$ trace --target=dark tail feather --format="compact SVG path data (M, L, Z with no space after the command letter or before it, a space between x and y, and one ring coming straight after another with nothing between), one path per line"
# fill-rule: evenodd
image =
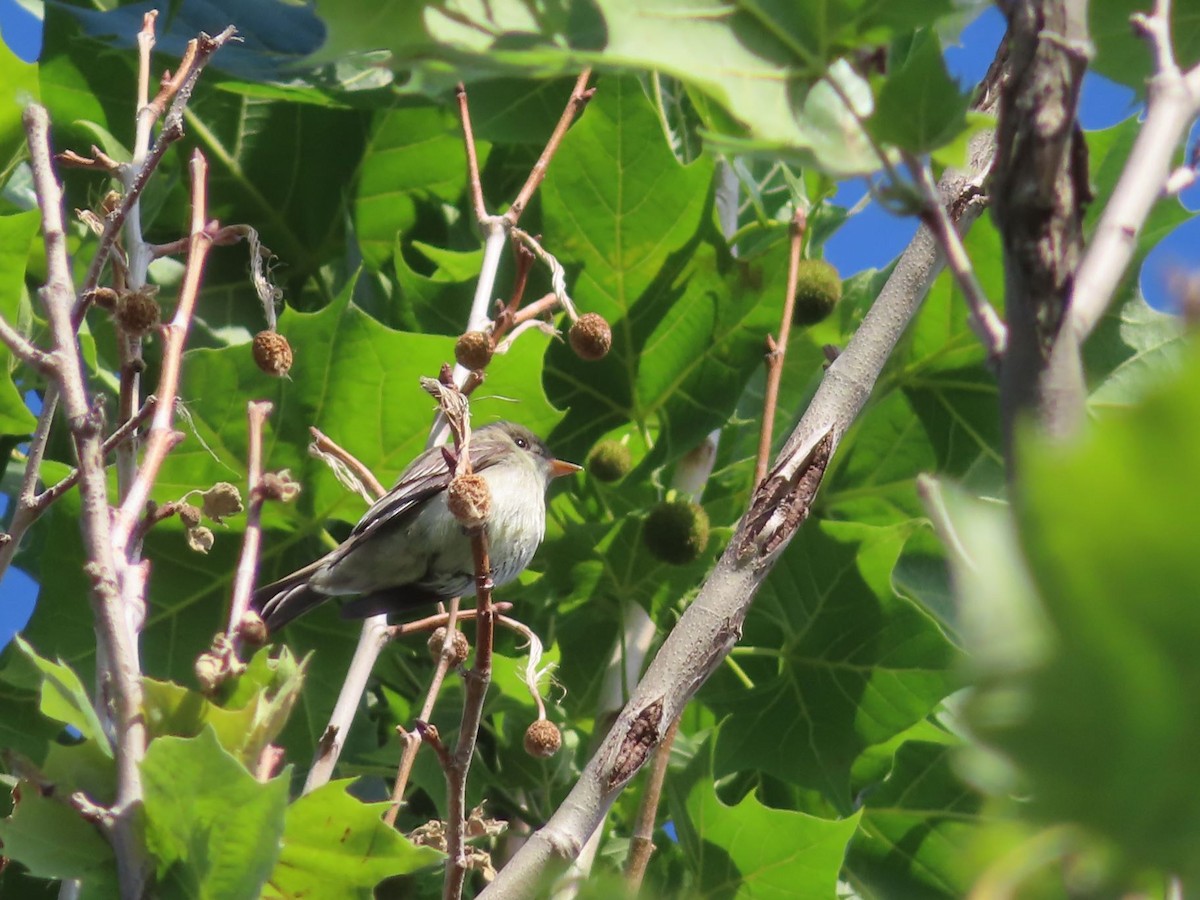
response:
M255 592L252 605L259 613L271 634L275 633L294 619L329 599L329 595L322 594L308 586L313 566L309 566L271 584L259 588Z

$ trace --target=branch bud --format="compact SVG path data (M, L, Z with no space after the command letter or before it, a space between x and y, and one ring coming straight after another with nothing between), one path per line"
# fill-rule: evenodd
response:
M468 528L476 528L485 524L490 514L491 499L490 490L485 479L477 474L458 475L451 481L447 490L447 504L450 511L461 524Z

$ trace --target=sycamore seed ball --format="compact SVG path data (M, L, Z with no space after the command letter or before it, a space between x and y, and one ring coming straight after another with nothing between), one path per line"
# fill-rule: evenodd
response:
M708 517L702 507L688 500L677 499L661 502L652 509L645 522L642 533L645 545L652 555L664 562L675 565L685 565L698 559L707 547L710 527Z
M277 377L287 376L293 362L293 354L290 345L285 337L277 332L265 329L254 336L252 347L253 357L258 368L265 373Z
M798 267L793 320L794 325L806 326L818 323L832 313L842 295L842 284L840 276L836 268L823 260L801 260Z
M612 347L612 333L609 324L601 315L594 313L584 313L569 329L568 340L575 353L584 360L595 361L603 358Z
M485 524L491 511L491 496L489 487L483 476L476 474L467 474L454 477L447 488L446 499L448 509L461 524L468 528L475 528Z
M115 317L120 327L133 336L141 336L147 334L160 324L160 309L156 297L158 290L157 286L148 285L138 290L121 292L118 296L115 307Z
M469 650L469 641L463 632L456 629L452 640L451 665L458 665L466 660ZM434 630L427 641L427 647L433 660L437 661L441 655L446 636L446 628L442 626Z
M555 724L545 719L538 719L527 728L524 738L524 748L529 755L541 759L547 759L555 755L561 747L562 743L561 733Z
M462 334L457 341L454 349L456 361L465 368L474 371L485 369L494 354L490 336L481 331L472 331Z
M616 482L626 476L632 468L632 455L629 447L617 440L608 439L597 443L588 455L586 461L587 471L598 480L606 482Z

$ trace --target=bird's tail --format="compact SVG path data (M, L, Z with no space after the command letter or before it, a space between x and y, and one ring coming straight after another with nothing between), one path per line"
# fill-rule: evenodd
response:
M275 582L258 588L254 593L252 605L259 613L270 633L274 634L291 621L329 599L329 595L321 593L310 586L309 580L321 560Z

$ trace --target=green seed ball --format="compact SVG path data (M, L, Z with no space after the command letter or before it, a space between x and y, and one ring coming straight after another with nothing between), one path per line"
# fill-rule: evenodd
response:
M632 467L632 455L629 447L619 441L610 439L596 444L586 458L586 470L598 480L606 482L617 482L628 474Z
M801 260L798 267L793 322L796 326L806 326L815 324L823 320L831 314L841 298L842 292L842 284L840 276L836 268L823 260Z
M663 501L653 508L645 521L642 534L646 546L652 555L664 562L675 565L685 565L698 559L706 548L709 538L710 526L708 516L702 507L690 501L678 499L671 501Z

